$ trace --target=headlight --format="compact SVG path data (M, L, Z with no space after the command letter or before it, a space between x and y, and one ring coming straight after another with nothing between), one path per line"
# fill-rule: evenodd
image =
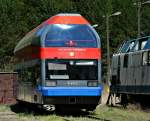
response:
M88 87L94 87L98 86L98 82L96 81L89 81L88 83Z
M84 65L82 66L89 65L95 65L94 61L78 61L77 60L76 65Z
M46 86L48 86L53 87L57 85L56 82L57 81L53 81L47 80L46 82Z

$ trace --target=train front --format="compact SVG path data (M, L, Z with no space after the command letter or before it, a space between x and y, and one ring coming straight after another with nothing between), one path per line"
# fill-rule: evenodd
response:
M101 56L100 39L98 35L92 26L88 22L85 18L78 14L59 14L54 16L47 21L48 26L46 31L43 37L41 50L42 66L42 84L39 88L43 96L43 103L45 104L64 105L68 105L78 107L81 109L83 108L89 110L94 110L99 103L102 91L101 78Z

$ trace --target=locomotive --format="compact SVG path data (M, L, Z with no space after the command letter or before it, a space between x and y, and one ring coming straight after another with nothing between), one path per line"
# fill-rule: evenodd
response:
M112 60L111 71L111 78L112 80L111 85L111 89L110 89L112 94L117 94L115 95L121 96L121 102L123 103L127 103L128 97L128 96L136 98L135 100L142 100L144 101L144 98L142 97L146 97L147 100L150 94L150 73L149 75L150 69L150 36L145 36L147 37L143 37L135 39L131 39L127 41L124 42L120 47L117 52L113 54Z

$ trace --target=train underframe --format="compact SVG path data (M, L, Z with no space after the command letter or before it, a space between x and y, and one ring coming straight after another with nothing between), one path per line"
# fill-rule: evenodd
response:
M53 104L57 107L55 108L61 108L73 110L77 110L86 109L87 111L91 111L95 110L96 106L99 104L100 100L100 96L62 96L52 97L44 96L43 99L44 104Z
M61 111L78 111L82 109L85 109L87 111L92 111L96 109L96 107L100 102L101 96L42 96L42 101L40 104L38 101L38 103L31 101L33 102L24 101L26 100L21 100L17 99L19 105L20 104L27 105L33 107L33 106L37 107L36 106L40 108L44 109L48 111L60 110Z
M110 87L110 92L107 103L108 104L112 106L117 105L115 104L120 104L124 107L126 107L129 103L134 104L140 104L141 106L145 106L150 107L150 103L149 105L150 99L150 91L146 90L148 89L146 85L145 91L139 89L143 89L145 88L143 87L141 88L134 86L134 88L130 89L132 88L126 87L126 90L124 90L122 86L114 86L114 85ZM136 92L134 91L137 90Z

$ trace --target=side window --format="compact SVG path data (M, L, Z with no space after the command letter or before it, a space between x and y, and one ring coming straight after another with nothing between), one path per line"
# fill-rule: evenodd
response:
M143 66L148 64L148 52L143 52L142 60L142 64Z
M145 45L143 49L150 49L150 37L149 37L146 44Z
M146 44L147 44L147 38L144 38L137 40L137 42L134 48L134 51L143 50L144 49Z
M33 66L35 67L26 68L24 71L23 77L23 81L33 82L31 83L36 86L36 85L40 84L40 67L38 66Z
M140 44L140 48L138 49L142 50L147 42L146 40L142 41Z
M16 70L16 71L18 74L18 82L21 82L22 78L22 73L21 72L23 71L19 70Z
M147 38L143 38L145 39L140 39L138 43L138 50L143 50L145 45L146 45L147 41Z
M22 75L22 79L24 82L28 82L32 81L33 77L34 79L33 74L33 69L31 68L24 68Z
M134 51L140 50L139 49L139 43L137 43L134 49Z
M128 67L128 55L124 55L124 60L123 67L126 68Z
M34 74L34 84L37 85L41 83L40 78L40 66L35 66L34 71L35 69Z

